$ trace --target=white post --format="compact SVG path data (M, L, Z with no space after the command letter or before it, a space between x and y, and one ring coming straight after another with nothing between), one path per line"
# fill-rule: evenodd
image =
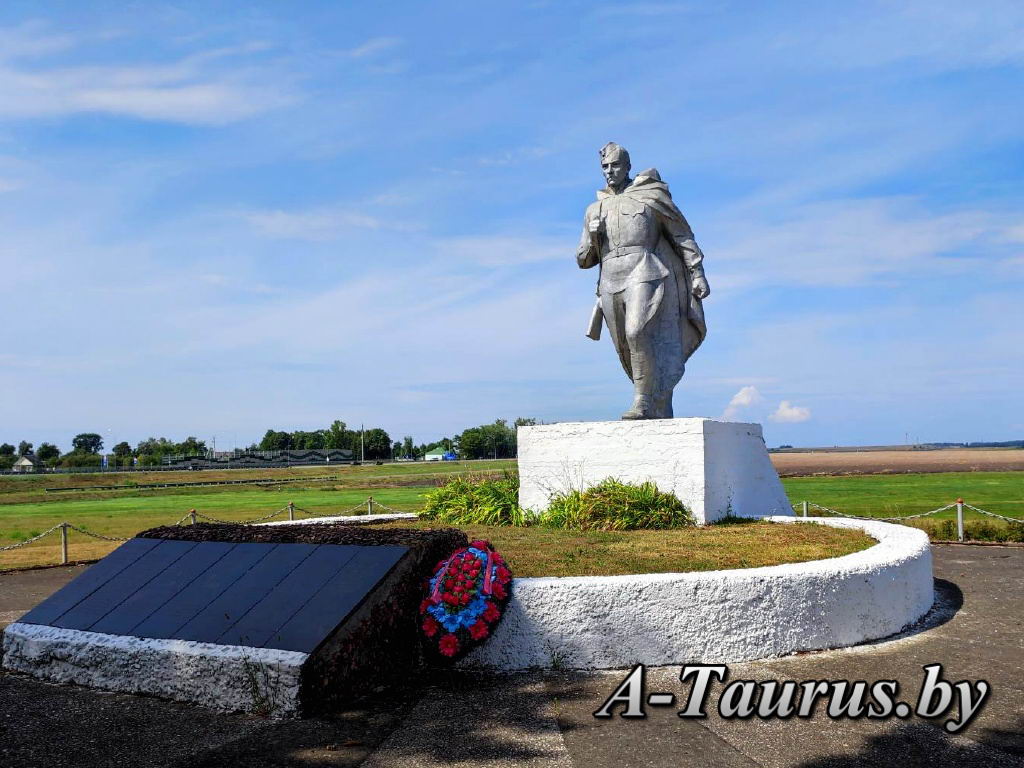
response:
M197 514L194 508L189 511L189 515L192 525L195 525L197 521Z
M956 503L957 509L957 526L958 542L964 542L964 526L963 507L964 503L962 498L958 498Z
M805 499L802 503L802 516L805 518L809 517L808 516L808 503Z
M373 499L371 495L368 499L367 504L367 514L373 514Z
M65 522L60 525L61 533L61 564L68 564L68 524Z
M293 502L289 502L287 506L288 510L288 517L290 521L294 521L295 515L294 517L295 506Z

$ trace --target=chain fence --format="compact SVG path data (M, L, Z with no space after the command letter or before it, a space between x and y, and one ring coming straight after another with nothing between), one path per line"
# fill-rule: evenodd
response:
M370 496L366 501L347 509L336 512L318 513L297 506L292 503L260 517L242 520L227 520L214 517L193 509L171 525L180 526L186 523L193 524L202 521L220 524L247 525L262 523L287 512L290 521L296 520L296 513L301 513L306 518L333 517L356 517L364 515L375 514L379 509L392 514L402 512L375 500ZM68 564L68 531L72 530L89 537L110 542L126 542L129 538L110 536L97 533L76 525L67 521L63 521L32 537L10 545L0 546L0 553L20 549L58 532L61 538L61 564Z
M14 550L31 544L47 536L62 527L66 523L60 523L45 531L24 541L14 544L0 547L0 552Z
M367 500L347 509L328 513L319 513L291 504L259 517L242 520L227 520L210 516L192 509L172 525L178 526L204 521L221 524L248 525L262 523L286 513L290 521L296 520L296 512L307 518L372 515L378 512L401 514L402 511L377 501L371 496ZM807 518L811 509L830 515L850 519L898 523L932 516L956 507L957 513L957 536L959 541L964 541L964 526L963 513L965 508L979 514L999 519L1012 524L1024 524L1024 519L1010 517L979 508L959 499L955 502L926 512L908 515L884 517L861 516L845 513L835 509L806 500L792 506ZM89 537L110 542L124 542L129 538L110 536L97 533L65 521L53 526L47 530L23 541L0 547L0 553L20 549L59 531L61 539L61 564L68 563L68 531L72 530Z
M1021 524L1024 523L1024 519L1013 518L1001 515L975 507L969 504L964 503L963 506L976 512L985 515L1001 519L1008 522Z
M1024 519L1014 518L987 511L966 503L961 499L957 499L957 501L936 509L921 513L901 516L884 517L861 516L844 513L828 507L807 501L792 505L794 509L800 509L804 518L808 517L808 511L813 508L818 511L844 518L871 521L879 521L900 523L906 521L928 517L951 509L956 508L957 538L961 543L965 540L964 527L964 509L969 509L977 513L999 519L1011 523L1024 525Z

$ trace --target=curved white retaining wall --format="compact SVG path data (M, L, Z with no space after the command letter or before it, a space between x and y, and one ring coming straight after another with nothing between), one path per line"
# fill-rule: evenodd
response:
M927 535L921 530L887 523L829 518L806 518L807 522L861 529L880 542L866 550L837 558L759 568L693 573L587 577L514 579L512 600L493 637L464 660L461 664L512 670L535 667L597 669L627 667L637 663L656 665L734 662L851 645L894 634L921 618L933 604L932 560ZM772 517L773 522L803 524L803 518Z

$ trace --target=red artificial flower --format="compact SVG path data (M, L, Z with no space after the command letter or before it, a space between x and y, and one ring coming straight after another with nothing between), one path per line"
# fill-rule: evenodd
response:
M455 656L459 649L459 643L456 635L449 633L442 637L439 643L439 649L442 654L449 657Z
M488 627L485 622L481 620L477 620L473 625L469 627L470 636L475 640L481 640L487 637L489 633Z
M489 543L485 540L475 540L470 543L470 547L478 549L489 549Z
M427 616L422 625L422 629L426 636L432 638L437 632L440 626L432 616Z
M509 570L503 566L499 566L497 570L497 575L498 579L504 582L510 580L511 574Z
M427 609L431 604L431 598L426 598L421 602L420 609L419 613L425 613Z
M488 602L482 616L482 618L489 622L495 622L501 617L501 613L492 602Z
M501 582L492 582L492 591L495 596L499 599L504 599L507 594Z
M471 596L467 593L464 593L458 598L458 602L463 605L467 605Z
M446 589L451 589L454 585L454 580L449 578L445 581L444 585Z

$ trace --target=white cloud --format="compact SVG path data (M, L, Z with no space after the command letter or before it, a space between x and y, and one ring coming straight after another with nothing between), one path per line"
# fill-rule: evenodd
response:
M912 0L893 6L890 11L881 13L870 5L853 12L871 14L862 19L839 17L831 23L819 25L810 36L805 28L795 27L780 39L780 47L790 47L803 63L810 60L843 69L892 66L897 64L922 66L934 71L950 71L980 67L1024 64L1024 11L1017 0L988 0L967 4L954 0Z
M526 146L494 153L483 156L478 159L479 164L483 166L506 166L514 164L535 162L552 154L554 150L539 146Z
M275 210L251 211L241 214L243 219L252 225L259 233L277 238L324 242L338 239L351 229L378 229L382 223L375 217L342 207L324 207L302 211L291 211Z
M65 50L73 46L75 41L72 36L64 34L46 34L43 25L36 23L27 23L16 27L0 28L0 60L7 60L25 57L32 57L54 53Z
M382 52L393 48L401 44L402 40L397 37L382 36L369 39L360 45L347 51L348 56L356 59L372 57Z
M264 50L265 46L258 43L202 51L164 63L121 63L110 65L81 65L66 67L46 67L39 64L11 63L17 54L40 56L71 47L78 41L66 36L46 37L24 27L0 31L0 92L5 96L0 102L0 118L33 118L95 112L152 120L191 124L220 125L240 120L291 101L291 96L280 88L267 70L239 65L232 67L223 63L225 59L242 57Z
M723 413L721 419L727 421L735 420L740 411L761 401L762 397L756 387L751 385L746 385L741 388L732 398Z
M453 258L487 267L514 266L518 264L551 261L562 261L574 267L575 238L541 237L524 237L501 235L486 235L439 239L434 246L441 258L448 260Z
M782 423L797 423L807 421L811 418L811 412L809 408L793 405L787 400L782 400L775 411L769 415L769 419L775 422Z
M862 285L893 276L942 271L948 273L976 269L976 263L947 257L969 247L974 258L987 255L991 245L1012 235L1011 217L980 210L966 210L933 214L907 198L885 198L836 201L799 206L783 220L752 225L735 222L722 231L738 232L736 240L704 247L724 270L718 279L731 287L770 284L824 286Z
M633 3L626 5L614 5L602 7L595 10L595 15L599 17L626 16L632 19L639 17L663 17L700 12L703 8L698 4L671 2L649 2L645 3Z
M1014 225L1006 228L1002 234L1001 240L1008 243L1017 244L1024 244L1024 225Z

